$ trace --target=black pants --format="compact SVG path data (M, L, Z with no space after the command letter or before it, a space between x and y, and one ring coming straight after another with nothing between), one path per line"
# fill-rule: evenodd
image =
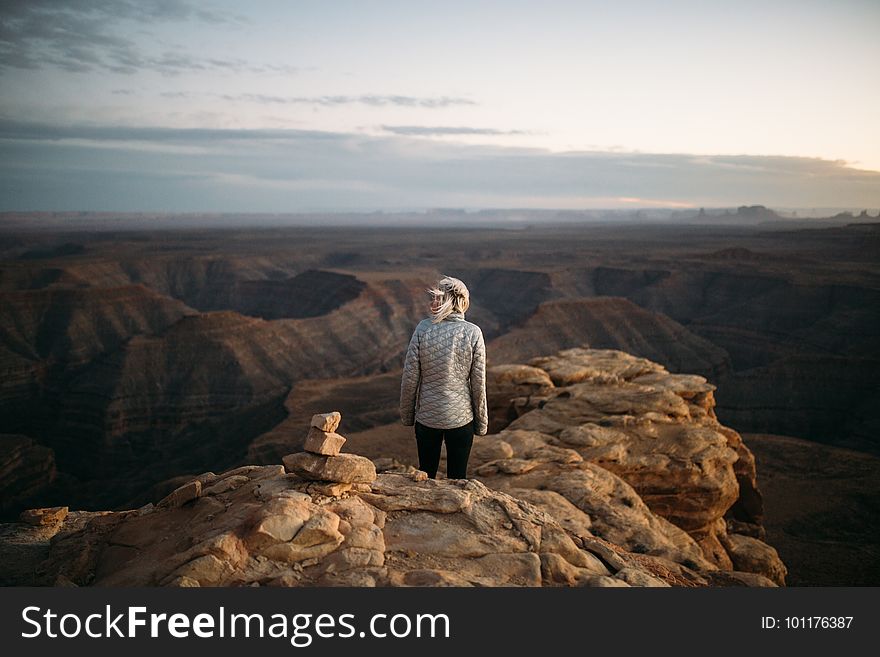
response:
M435 479L439 464L442 444L445 439L447 456L447 477L451 479L466 479L467 465L474 435L474 421L460 427L451 429L439 429L425 426L415 421L415 431L417 443L419 460L419 469L425 471L429 478Z

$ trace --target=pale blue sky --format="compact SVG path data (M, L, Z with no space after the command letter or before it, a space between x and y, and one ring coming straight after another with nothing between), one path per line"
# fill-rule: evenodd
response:
M0 2L0 209L36 209L294 211L304 209L365 209L443 206L492 207L677 207L752 204L792 207L880 207L880 28L880 1L832 0L544 2L226 2L81 0L77 2Z

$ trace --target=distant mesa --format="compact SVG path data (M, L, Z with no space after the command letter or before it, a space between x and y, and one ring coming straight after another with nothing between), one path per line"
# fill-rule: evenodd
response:
M753 217L758 215L771 214L776 214L776 213L762 205L741 205L736 209L736 213L744 217Z
M718 209L708 211L702 206L696 213L692 210L684 211L673 211L672 217L691 222L704 222L708 224L727 224L754 225L766 222L778 222L784 218L776 212L762 205L754 205L748 206L742 205L732 212L729 207L722 211Z
M776 212L761 205L754 205L752 206L739 206L736 212L737 216L744 218L755 219L772 219L779 218L779 216Z

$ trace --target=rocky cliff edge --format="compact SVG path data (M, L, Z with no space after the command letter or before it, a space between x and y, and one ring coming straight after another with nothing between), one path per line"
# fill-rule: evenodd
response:
M714 414L714 387L699 376L672 374L656 363L613 350L570 349L523 364L500 365L490 369L493 423L503 429L475 440L468 480L428 480L423 472L389 459L372 460L340 451L346 439L337 432L342 417L336 412L314 416L303 452L285 456L283 464L241 467L224 473L199 475L153 505L117 512L68 511L65 507L24 511L21 522L0 527L3 584L67 586L647 586L784 585L786 569L773 548L763 542L761 499L752 455L737 432L721 425Z

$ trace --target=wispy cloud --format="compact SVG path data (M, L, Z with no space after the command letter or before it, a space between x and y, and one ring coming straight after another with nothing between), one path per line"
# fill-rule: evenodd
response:
M11 68L31 70L50 67L69 72L99 71L130 75L146 70L172 75L190 72L222 71L256 73L293 73L300 69L282 64L252 62L238 58L200 57L179 48L162 48L160 52L151 52L134 39L120 36L125 33L134 34L135 30L120 30L120 26L126 24L149 36L150 28L162 23L185 22L208 24L238 24L246 22L245 18L230 13L206 9L186 0L90 0L86 2L67 3L48 0L8 1L2 2L0 13L0 71Z
M224 100L238 102L243 101L270 105L279 104L304 104L324 106L337 106L358 103L377 107L392 106L431 108L440 108L464 105L477 105L475 101L466 98L445 96L433 97L419 97L403 95L386 95L372 94L352 95L294 96L282 96L245 93L241 94L212 94Z
M63 139L72 139L102 141L192 142L207 141L219 142L245 140L341 139L348 136L343 133L289 129L263 129L259 130L239 129L183 128L112 126L56 125L13 121L0 119L0 139L15 140L51 141Z
M466 135L481 135L492 136L533 134L527 131L517 130L502 130L490 128L471 127L461 126L398 126L382 125L380 127L382 131L398 135L415 136L443 136Z
M363 134L286 129L185 129L112 126L66 126L0 121L0 209L85 209L195 211L294 211L307 208L385 209L440 206L576 208L605 203L618 206L732 206L756 204L780 207L880 207L880 173L849 168L843 161L801 157L594 152L563 152L411 139L406 135L367 136Z

